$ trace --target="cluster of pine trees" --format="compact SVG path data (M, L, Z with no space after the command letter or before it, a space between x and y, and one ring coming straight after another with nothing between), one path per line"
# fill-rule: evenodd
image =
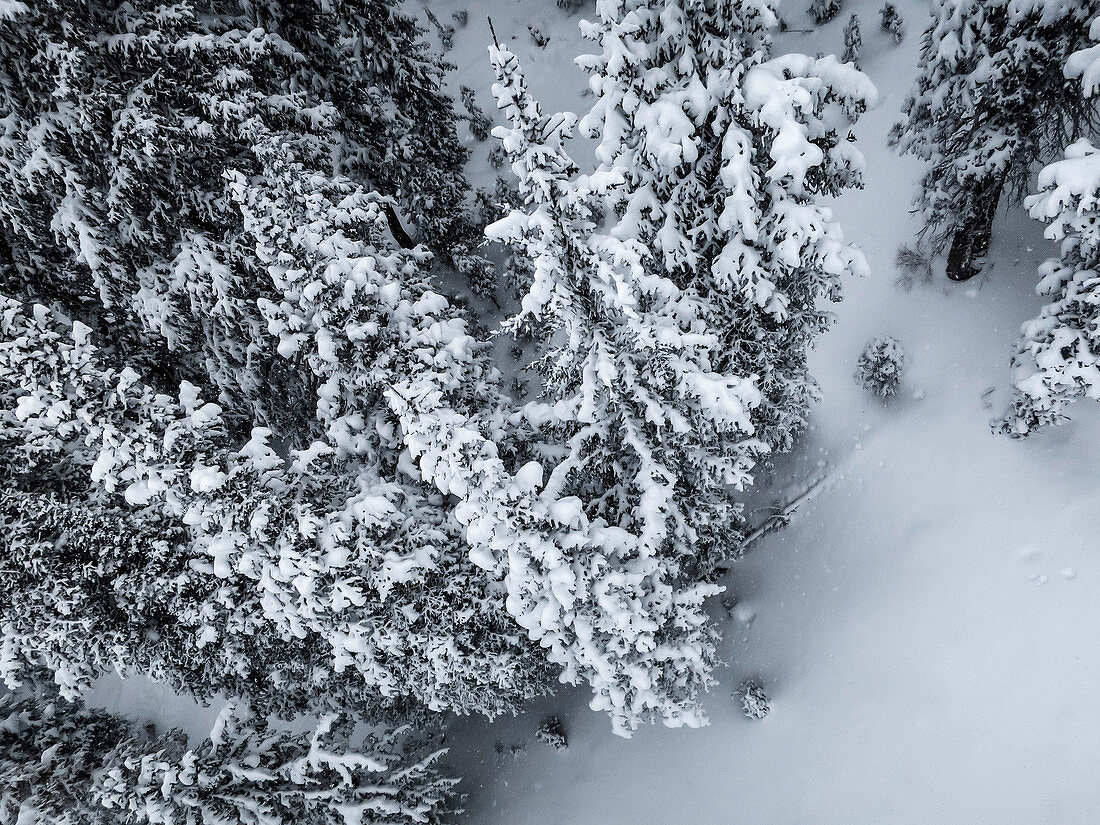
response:
M108 825L122 821L146 825L215 823L316 823L330 825L383 822L404 825L438 821L448 810L452 780L439 775L435 765L439 750L414 760L404 754L407 733L355 737L353 722L345 715L325 715L308 734L280 733L242 707L230 705L219 717L209 738L192 748L181 730L161 733L122 718L50 696L19 700L9 695L0 699L0 822L6 825L30 821Z
M502 715L559 681L586 684L621 735L654 718L673 726L705 723L699 696L712 684L718 639L703 610L719 568L742 540L741 498L770 455L793 447L817 391L805 361L844 275L867 270L818 200L861 185L862 157L844 135L877 94L860 70L831 56L772 55L771 33L780 23L771 0L599 0L582 28L594 51L580 58L594 100L588 112L542 112L513 53L494 41L497 159L510 167L516 189L485 228L466 176L454 101L442 91L447 66L393 0L0 2L0 529L0 672L14 694L4 707L2 823L28 809L60 822L67 808L109 821L122 809L161 822L173 806L235 823L259 812L223 812L222 783L278 819L365 812L397 822L430 820L445 809L450 785L403 723L429 728L441 712ZM998 428L1018 438L1059 420L1076 397L1100 398L1100 156L1095 97L1100 84L1100 1L934 0L915 83L892 139L928 164L919 197L928 249L947 253L947 275L961 282L982 270L999 207L1024 204L1061 249L1041 270L1046 307L1024 327L1014 357L1014 404ZM195 747L79 705L91 682L106 672L142 673L204 701L233 697L232 736ZM486 322L519 341L533 401L510 393L482 330ZM498 319L474 317L451 272L477 295L520 294ZM268 733L267 718L320 717L312 738ZM512 267L498 273L482 248L487 240L507 245ZM380 731L353 751L349 717ZM594 163L574 160L573 136L594 142ZM901 37L900 18L888 2L882 24ZM846 37L850 62L859 59L855 17Z
M769 456L793 447L817 393L806 358L845 276L867 268L818 200L861 185L862 156L844 136L876 92L854 64L771 51L778 14L772 0L599 0L582 30L595 52L580 58L595 101L588 113L542 112L513 53L493 40L498 150L518 189L483 232L465 171L454 101L441 90L448 67L394 0L0 1L0 674L11 692L0 707L0 824L34 813L46 821L434 821L452 804L425 731L445 712L499 715L562 682L587 684L619 734L655 718L673 726L705 723L698 697L712 684L718 639L703 610L720 566L741 545L743 494ZM935 0L916 84L894 138L929 163L919 198L933 249L948 250L948 276L965 280L981 268L999 203L1023 196L1033 164L1070 147L1042 172L1028 207L1062 246L1039 285L1051 301L1025 329L1016 356L1016 402L1001 428L1019 436L1060 419L1072 398L1100 396L1100 151L1090 142L1100 70L1100 2ZM210 740L198 746L83 706L80 698L103 673L144 674L200 701L233 700ZM510 393L468 301L443 289L456 272L474 294L497 296L508 279L519 303L493 324L516 339L537 392L526 402ZM487 239L506 245L514 265L498 273L481 248ZM318 718L306 737L273 730L269 719ZM594 141L595 161L583 166L569 153L575 135ZM368 723L376 733L356 739L352 720Z
M511 247L521 300L498 325L524 342L538 398L525 404L510 395L467 301L442 289L458 272L473 292L497 293L467 178L454 101L441 91L447 68L394 0L0 1L0 673L9 689L0 736L0 820L201 822L433 821L447 808L450 785L408 723L430 730L441 713L507 714L557 681L586 684L622 735L655 718L673 726L704 723L698 697L713 681L718 639L703 610L721 562L737 551L744 527L740 499L767 455L792 447L817 392L805 354L829 320L820 303L839 299L840 276L866 268L817 199L861 184L862 156L843 135L876 94L864 75L834 58L770 53L777 16L771 0L601 0L583 28L597 52L583 59L596 101L588 114L542 113L513 54L493 45L501 149L517 179L519 197L484 234ZM82 706L79 699L103 673L142 674L204 702L231 698L236 711L200 746ZM577 129L599 144L595 165L582 169L568 152ZM320 718L311 737L270 732L268 719ZM353 746L351 720L372 725L374 736Z

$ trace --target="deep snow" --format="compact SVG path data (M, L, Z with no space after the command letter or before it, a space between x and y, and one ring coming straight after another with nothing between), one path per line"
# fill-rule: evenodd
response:
M835 328L821 341L812 362L824 394L807 441L781 467L780 476L797 481L825 471L829 481L784 530L760 541L724 582L739 603L731 619L718 604L729 663L708 703L711 725L703 730L644 729L628 741L613 736L607 718L588 710L586 690L566 689L511 720L461 719L451 724L449 764L465 778L465 822L481 825L766 825L912 825L1083 823L1095 821L1100 807L1100 772L1092 757L1100 735L1100 541L1100 413L1087 405L1072 407L1075 422L1020 443L990 434L989 421L1005 402L1010 348L1019 324L1038 311L1035 268L1053 247L1019 208L998 222L992 265L986 277L956 286L942 278L907 292L895 286L894 253L918 228L909 210L920 162L896 157L885 141L912 77L928 2L899 1L906 26L905 42L897 47L878 27L880 0L847 0L841 16L811 33L782 36L779 49L839 53L849 13L860 14L864 64L883 100L854 130L868 159L867 188L834 204L847 237L863 245L873 276L848 283ZM552 0L430 0L429 5L444 24L458 8L469 9L469 23L456 31L451 91L468 84L492 115L485 15L492 14L497 33L521 57L544 108L587 109L586 78L570 61L589 46ZM217 709L196 710L145 680L102 680L92 702L204 734ZM865 394L852 379L857 357L868 338L898 337L908 356L901 395L887 407ZM731 694L746 677L757 677L768 693L772 712L762 722L745 719ZM561 753L534 739L537 725L552 712L564 718L571 746ZM488 144L475 144L470 176L488 186L497 173L485 160ZM809 27L800 2L783 9L793 28ZM531 22L551 36L546 50L537 49L526 30ZM423 0L407 4L426 23Z

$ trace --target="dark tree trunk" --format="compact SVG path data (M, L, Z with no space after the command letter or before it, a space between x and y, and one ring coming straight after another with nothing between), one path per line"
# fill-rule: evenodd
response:
M991 243L992 227L1002 189L1002 180L997 179L988 179L981 184L972 201L967 216L953 235L947 262L946 274L952 281L966 281L981 270L981 261L988 253Z
M386 215L393 238L402 248L409 249L416 247L416 243L409 235L402 226L399 218L392 204L388 201L382 201L383 209Z

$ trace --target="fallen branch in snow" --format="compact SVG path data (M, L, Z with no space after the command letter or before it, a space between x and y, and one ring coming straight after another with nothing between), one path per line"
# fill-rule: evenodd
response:
M815 497L824 487L824 482L828 479L828 475L822 475L809 483L805 490L788 502L781 504L777 503L773 512L754 528L749 531L740 544L729 563L718 567L718 572L725 572L730 568L732 561L742 557L749 547L758 540L769 533L775 532L787 524L800 506Z

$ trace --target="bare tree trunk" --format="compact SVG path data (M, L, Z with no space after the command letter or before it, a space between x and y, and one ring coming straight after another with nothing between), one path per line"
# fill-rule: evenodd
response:
M967 216L953 235L947 263L946 274L953 281L966 281L981 270L981 261L988 253L991 243L992 227L1004 182L999 177L988 179L981 184L972 201Z
M394 207L390 201L384 200L382 204L394 240L404 249L410 249L415 247L416 243L409 235L403 227Z

